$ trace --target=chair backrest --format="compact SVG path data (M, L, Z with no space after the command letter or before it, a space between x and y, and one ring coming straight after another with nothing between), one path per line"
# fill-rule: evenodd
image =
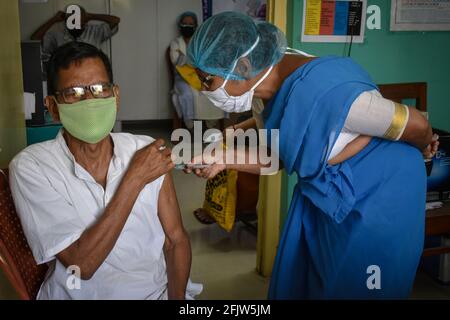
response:
M415 107L419 110L423 112L427 112L427 83L400 83L396 84L386 84L378 86L382 95L387 99L389 99L399 103L403 103L403 100L412 99L416 101Z
M7 170L0 170L0 266L13 287L17 292L20 298L27 300L35 299L48 269L47 265L38 266L34 259L30 248L23 232L20 221L17 215L11 194L8 181Z

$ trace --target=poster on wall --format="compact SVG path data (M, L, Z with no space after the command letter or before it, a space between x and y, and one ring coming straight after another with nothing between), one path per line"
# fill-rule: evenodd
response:
M391 31L450 31L450 0L392 0L391 5Z
M203 0L203 15L204 21L208 18L216 14L227 11L235 11L247 14L254 19L260 21L266 21L267 0Z
M303 9L302 36L301 38L302 42L332 42L330 43L348 42L363 43L365 30L366 18L365 12L367 4L366 0L361 1L339 0L334 1L318 0L304 0Z

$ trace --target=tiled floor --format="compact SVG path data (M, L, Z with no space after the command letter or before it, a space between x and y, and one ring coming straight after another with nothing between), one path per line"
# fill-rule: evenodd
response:
M450 285L444 286L439 284L434 280L427 274L421 270L417 275L412 294L410 299L433 300L450 300Z
M255 270L256 262L256 236L239 223L230 235L215 225L207 226L201 225L193 216L191 212L202 205L205 185L205 181L192 176L188 176L181 172L173 172L174 179L185 226L190 235L191 239L193 258L191 276L193 282L201 282L204 286L204 292L197 298L206 300L213 299L266 299L269 280L258 275ZM450 286L442 286L433 281L430 277L422 272L419 271L411 299L450 299ZM0 299L14 299L16 296L1 273L0 276ZM161 132L152 135L167 137L167 133Z
M205 182L193 176L187 176L181 172L175 172L174 177L181 210L182 210L184 224L190 235L193 255L192 272L192 281L204 283L204 290L199 299L266 299L268 280L263 278L256 273L256 237L243 225L239 223L230 235L221 229L217 225L205 226L198 223L191 212L202 205Z

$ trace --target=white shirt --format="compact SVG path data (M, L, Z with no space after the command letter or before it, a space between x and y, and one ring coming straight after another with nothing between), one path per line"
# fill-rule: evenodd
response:
M151 137L126 134L111 134L114 144L114 154L109 167L105 191L84 168L77 164L60 131L56 139L31 146L20 153L10 164L10 178L11 190L26 237L38 264L49 263L49 271L38 295L39 299L167 299L167 280L165 260L163 250L165 235L158 217L157 204L164 176L149 184L142 190L114 247L104 262L90 280L81 282L81 288L72 290L66 285L70 276L65 267L54 257L59 253L78 240L82 233L97 221L114 195L122 179L135 152L154 141ZM201 292L201 286L189 284L186 298L191 298Z

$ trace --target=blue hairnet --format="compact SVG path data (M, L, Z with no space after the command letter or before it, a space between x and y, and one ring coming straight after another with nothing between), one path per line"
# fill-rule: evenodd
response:
M191 17L195 20L195 24L198 25L198 19L196 13L189 11L182 13L177 19L177 25L180 26L183 19L187 17Z
M256 76L266 68L276 64L282 59L287 47L287 42L283 33L275 26L266 22L256 22L246 15L235 12L224 12L208 19L196 32L190 42L187 53L191 64L206 73L234 80L250 79Z

